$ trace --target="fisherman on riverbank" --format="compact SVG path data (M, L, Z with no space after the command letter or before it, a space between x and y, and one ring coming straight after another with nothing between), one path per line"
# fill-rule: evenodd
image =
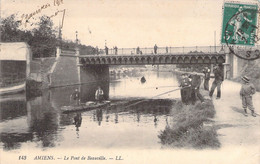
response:
M102 102L104 94L104 93L100 86L98 86L98 88L95 93L95 97L96 103L99 102L99 103Z
M209 87L210 73L210 69L207 67L206 66L203 70L204 76L204 89L208 91L209 91Z
M70 98L70 102L72 99L74 101L74 105L79 105L80 103L80 91L79 93L78 89L74 89L76 90L71 94Z
M214 80L212 84L211 89L209 93L209 95L212 99L212 96L216 87L217 87L217 98L215 99L220 99L221 95L221 85L224 80L224 72L221 64L215 66L213 71L214 73Z
M190 100L190 94L191 86L191 82L189 78L188 77L187 73L185 73L181 75L181 80L180 85L181 89L180 91L181 95L181 99L184 104L188 105Z
M196 101L197 97L201 102L202 103L204 103L204 99L199 90L200 88L201 83L201 79L200 75L199 75L196 73L192 75L190 75L192 79L191 84L191 95L190 100L191 98L191 103L194 105Z
M250 111L251 109L252 116L255 117L256 117L256 113L255 115L254 110L252 99L252 95L256 93L256 90L253 84L249 82L251 81L250 80L247 76L243 76L245 77L242 77L243 82L242 85L240 92L240 97L242 100L242 106L244 110L245 114L246 117L247 115L247 107L248 107Z

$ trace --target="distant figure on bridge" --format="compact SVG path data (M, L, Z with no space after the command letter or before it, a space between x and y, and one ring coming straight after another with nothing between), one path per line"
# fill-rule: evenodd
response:
M168 47L166 45L166 52L168 55Z
M157 54L157 48L158 48L156 44L155 43L154 50L154 54Z
M139 54L140 52L140 50L139 45L136 49L136 54Z
M211 72L209 68L207 67L206 66L203 70L204 76L204 89L208 91L209 91L209 87L210 73Z
M118 50L117 46L114 47L115 53L116 56L118 54Z
M74 101L73 105L79 105L80 101L80 91L79 93L78 89L74 89L76 90L71 94L70 98L70 102L72 99Z
M98 90L97 88L95 95L96 103L99 102L99 103L102 102L104 94L104 93L100 86L98 86Z
M96 54L99 55L99 49L97 45L96 48Z
M107 56L108 54L108 48L109 47L105 46L105 52Z
M221 95L221 85L224 80L224 72L222 66L222 64L218 64L220 65L216 65L214 68L213 73L214 71L214 76L215 78L212 84L211 89L209 93L209 95L211 98L213 94L216 87L217 87L217 98L215 99L220 99Z
M190 91L191 83L187 75L187 73L185 73L181 75L181 80L180 85L181 89L180 91L181 95L181 99L184 104L188 105L189 103L190 95Z
M247 107L248 107L250 111L251 109L252 116L255 117L256 117L256 113L255 115L254 110L252 99L252 95L255 94L256 90L253 84L249 82L251 81L250 80L247 76L243 76L245 77L242 77L243 82L240 92L240 97L242 100L242 106L244 110L245 114L246 117L247 115Z

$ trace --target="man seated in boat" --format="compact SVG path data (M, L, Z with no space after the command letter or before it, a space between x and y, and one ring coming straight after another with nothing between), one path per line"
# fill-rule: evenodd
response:
M71 94L70 99L71 100L73 100L74 101L74 105L79 105L80 101L80 91L79 93L78 89L74 89L76 90Z
M99 103L102 102L104 93L100 86L99 85L97 91L96 89L95 97L96 103L99 102Z

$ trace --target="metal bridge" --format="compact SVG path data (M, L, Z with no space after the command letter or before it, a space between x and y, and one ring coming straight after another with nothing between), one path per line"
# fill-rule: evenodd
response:
M225 54L229 53L229 48L225 46L196 46L194 47L158 47L157 51L153 48L118 48L116 51L116 48L106 50L102 49L95 50L96 55L72 55L65 52L67 51L62 51L61 56L79 57L79 64L84 66L85 65L145 65L176 64L206 64L225 63Z

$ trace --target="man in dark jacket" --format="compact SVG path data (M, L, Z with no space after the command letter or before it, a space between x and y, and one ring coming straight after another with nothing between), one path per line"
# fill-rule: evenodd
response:
M208 91L209 91L209 87L210 73L210 69L207 67L206 66L203 70L204 76L204 89Z
M191 84L191 103L194 105L196 101L197 98L200 98L198 99L202 102L200 103L204 103L204 99L199 90L201 83L201 79L200 75L196 74L192 75L190 75L192 79Z
M182 74L182 77L180 85L181 89L180 92L181 90L181 98L183 103L187 105L189 104L190 99L191 83L190 79L188 78L187 74Z
M211 89L209 93L209 95L211 98L213 94L216 87L217 87L217 99L220 99L221 95L221 85L224 79L224 72L222 68L222 65L220 64L215 66L213 71L214 73L214 78L215 78L212 84Z

